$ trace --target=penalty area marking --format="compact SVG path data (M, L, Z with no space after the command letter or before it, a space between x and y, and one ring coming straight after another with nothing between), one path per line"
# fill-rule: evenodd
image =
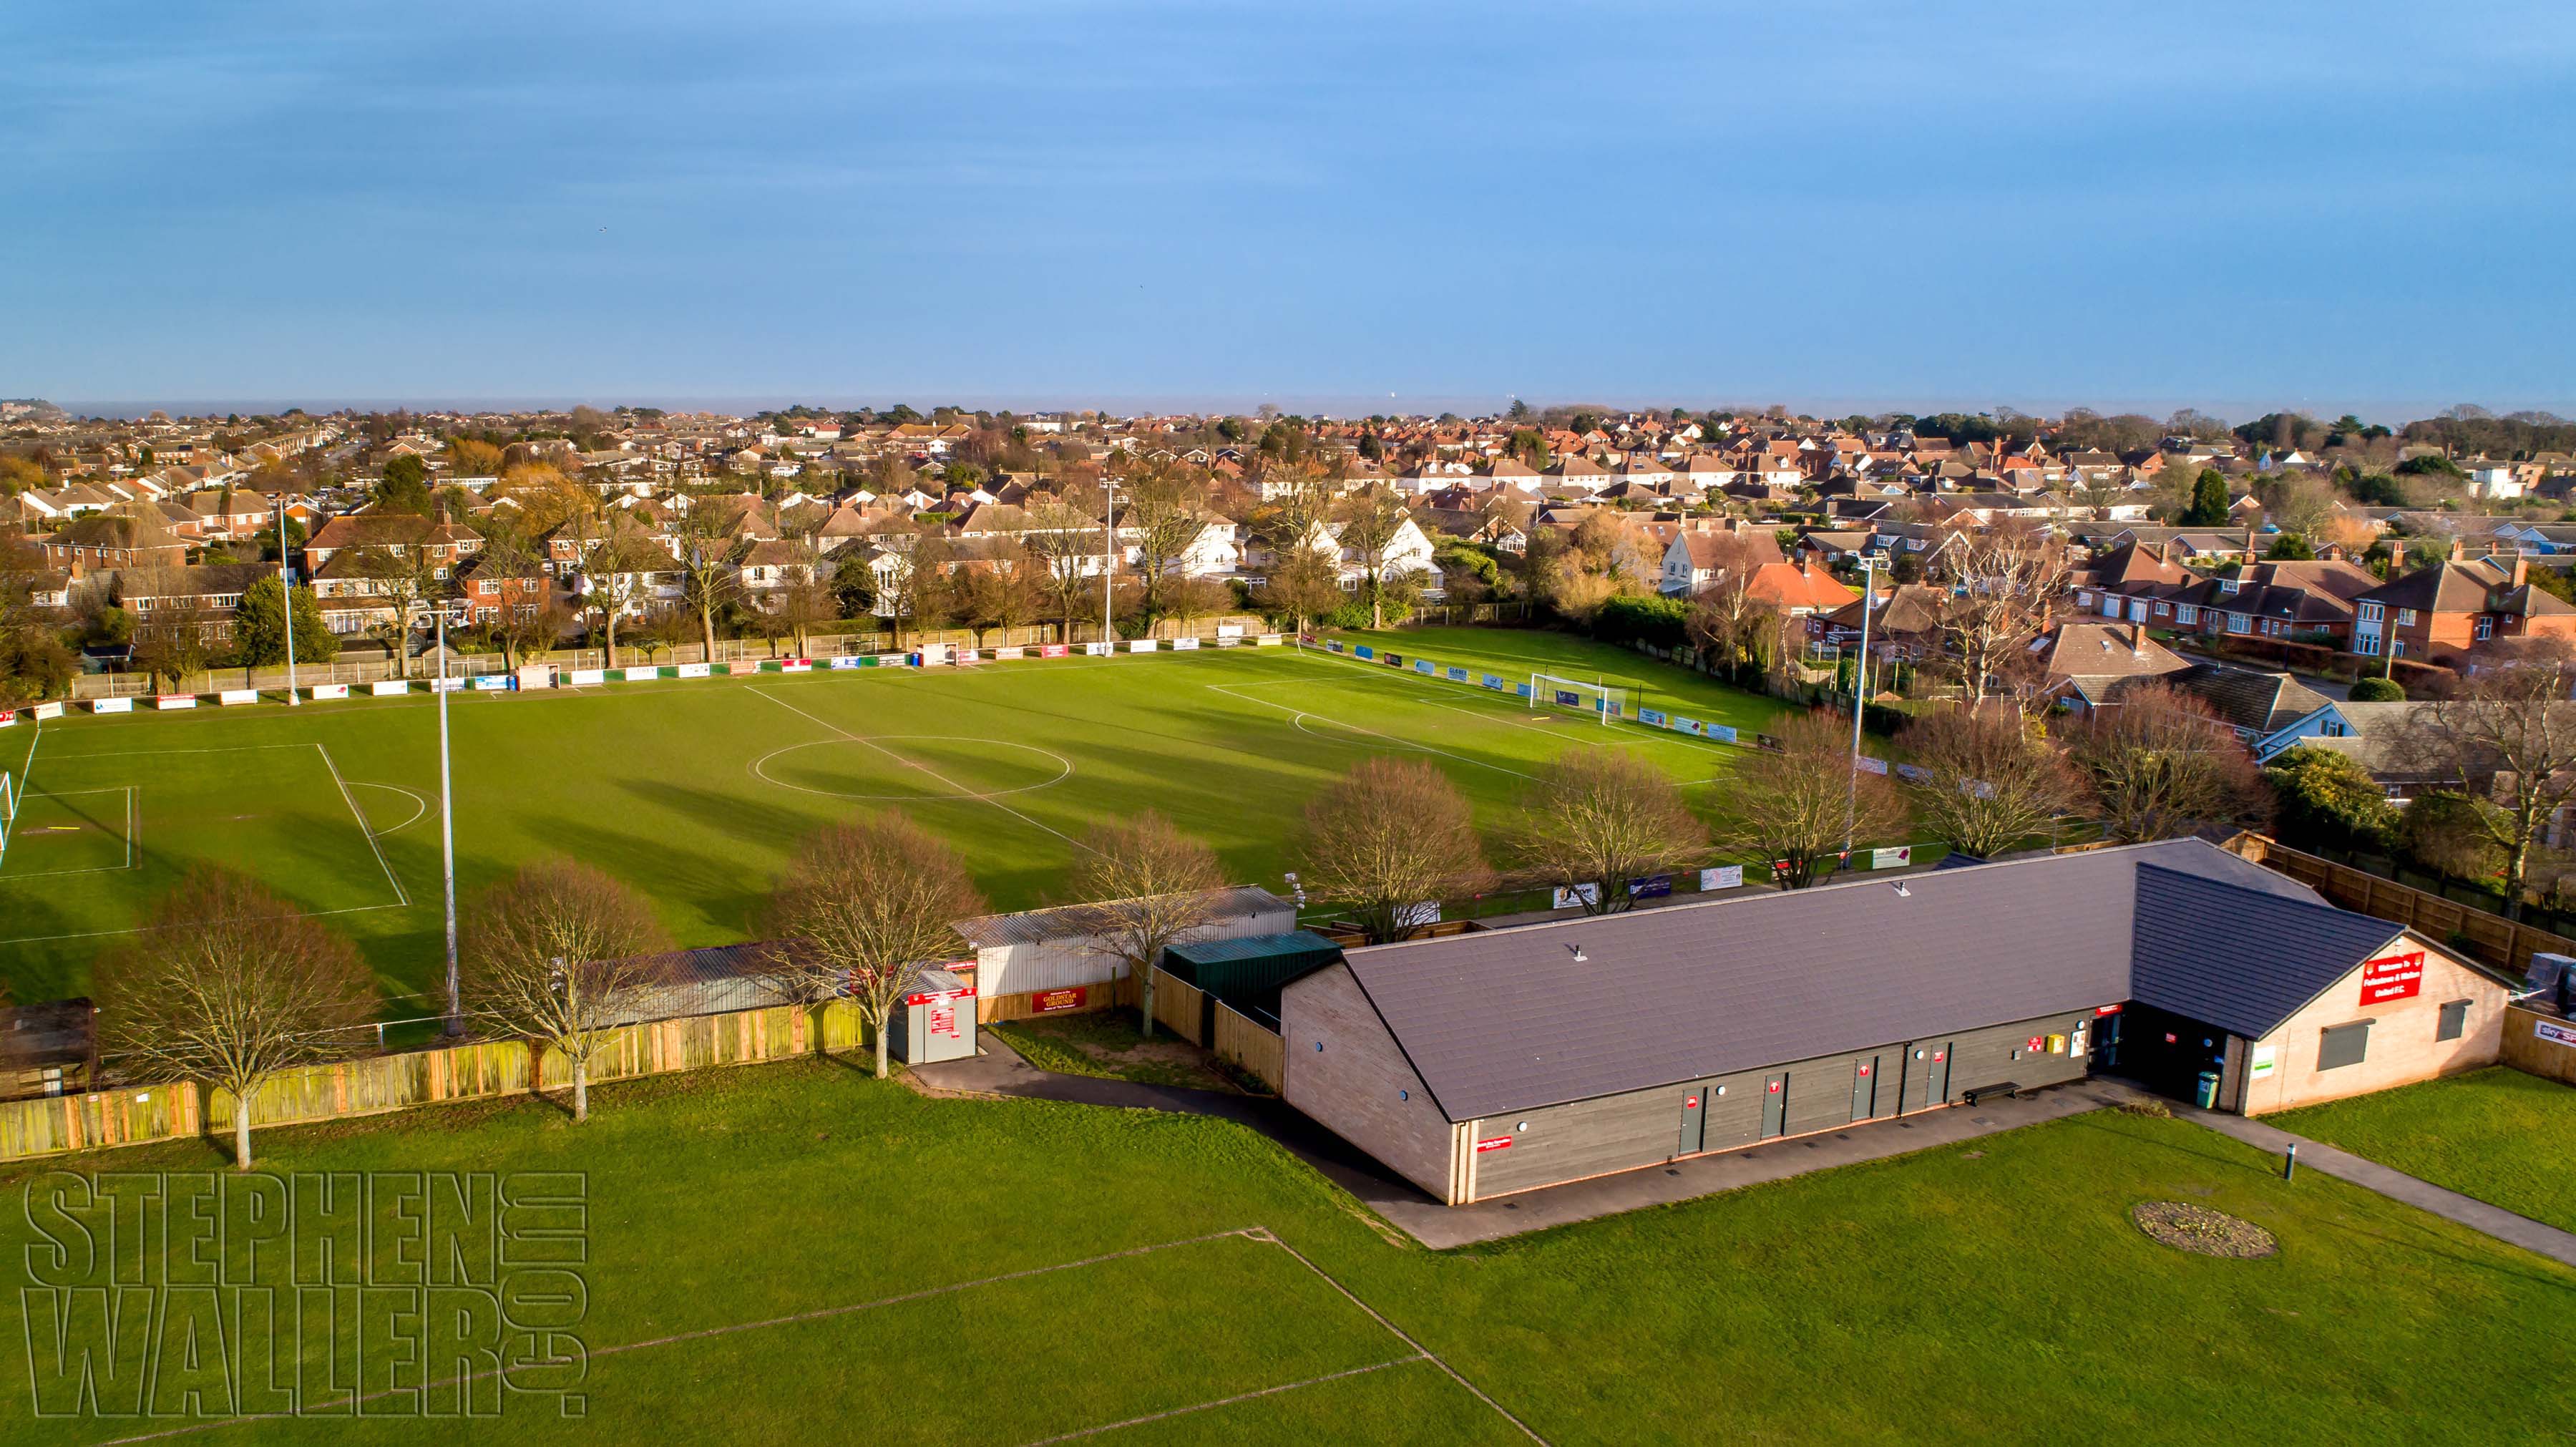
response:
M887 735L811 741L784 746L760 757L749 766L752 773L765 782L784 789L861 802L904 802L919 796L910 794L863 794L796 784L773 776L766 769L771 760L802 750L858 743L873 747L881 743L915 742L987 745L1033 753L1053 762L1060 771L1052 778L1014 788L964 793L958 797L986 800L1053 787L1071 777L1075 766L1061 755L1038 746L1000 739L928 735ZM880 749L912 768L927 773L929 767Z
M138 822L134 785L122 785L30 796L28 802L38 799L64 799L104 794L124 795L125 823L123 835L124 856L120 865L21 872L0 877L0 886L29 880L122 871L138 867L135 843ZM44 837L52 831L40 825L32 837ZM13 838L27 831L20 829L13 832Z
M416 792L400 786L368 782L352 782L346 786L351 789L378 789L396 793L412 801L414 808L413 813L400 823L383 829L369 829L373 837L380 838L398 832L416 822L425 815L428 806L424 797Z

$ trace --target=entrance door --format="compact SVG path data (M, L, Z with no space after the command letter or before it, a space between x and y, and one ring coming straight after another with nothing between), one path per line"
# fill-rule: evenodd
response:
M1770 1075L1766 1081L1762 1113L1761 1136L1766 1139L1781 1136L1785 1131L1785 1091L1789 1076L1785 1073Z
M1852 1094L1852 1121L1868 1120L1874 1116L1877 1096L1879 1056L1861 1057L1856 1066Z
M1682 1107L1677 1154L1685 1155L1696 1154L1704 1148L1705 1092L1700 1088L1692 1088L1686 1094Z
M1921 1080L1915 1109L1926 1109L1947 1103L1951 1056L1954 1050L1954 1041L1920 1042L1915 1049L1916 1063L1915 1075Z

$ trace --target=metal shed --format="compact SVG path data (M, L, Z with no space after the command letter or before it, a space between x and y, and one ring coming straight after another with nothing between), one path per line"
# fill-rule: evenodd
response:
M978 1052L975 987L947 969L927 966L916 973L899 1008L889 1014L889 1045L894 1058L910 1065L974 1057Z
M1342 960L1342 949L1332 941L1311 931L1299 930L1286 933L1184 942L1167 948L1163 970L1267 1025L1276 1028L1281 990L1295 979Z

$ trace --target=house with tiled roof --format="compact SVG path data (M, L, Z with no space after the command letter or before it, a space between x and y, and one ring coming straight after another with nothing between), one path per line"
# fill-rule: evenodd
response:
M2551 637L2576 639L2576 607L2529 582L2529 560L2517 553L2508 558L2467 558L2463 544L2454 540L2451 555L2376 588L2355 600L2352 652L2440 663L2497 637Z

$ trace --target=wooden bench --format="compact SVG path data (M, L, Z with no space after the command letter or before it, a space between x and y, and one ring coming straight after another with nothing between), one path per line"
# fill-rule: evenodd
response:
M1999 1094L2009 1098L2017 1097L2022 1091L2018 1083L2009 1081L1969 1089L1963 1092L1963 1101L1972 1107L1991 1097Z

